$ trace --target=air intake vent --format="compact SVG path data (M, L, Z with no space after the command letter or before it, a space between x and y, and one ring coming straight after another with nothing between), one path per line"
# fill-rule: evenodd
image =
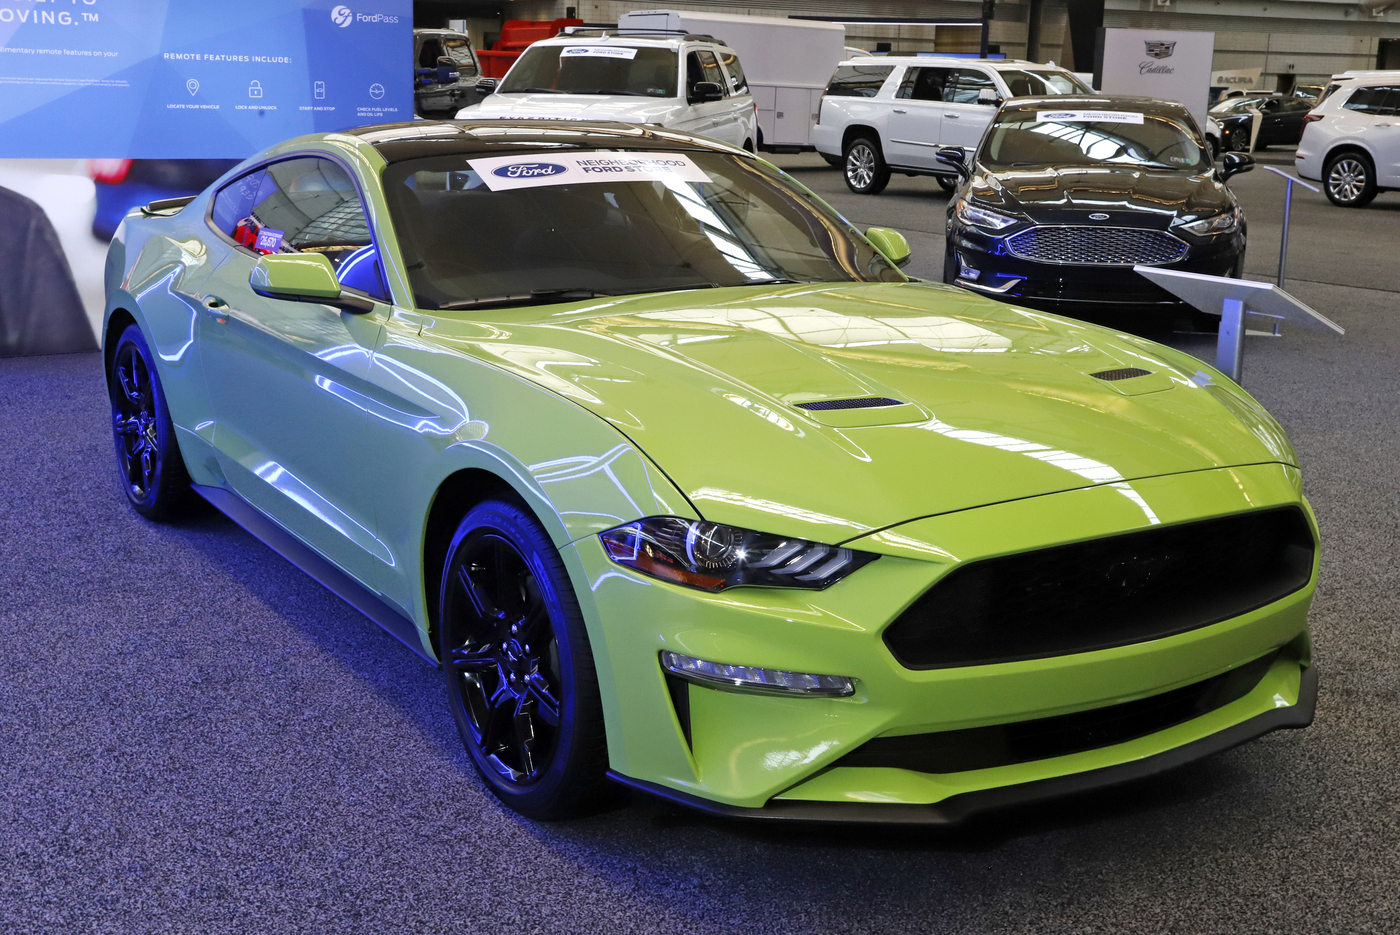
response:
M903 401L881 397L861 398L834 400L822 400L795 404L797 408L813 411L823 411L890 407L904 405Z
M1153 372L1139 368L1123 368L1100 371L1089 375L1095 378L1106 381L1119 381L1149 375Z

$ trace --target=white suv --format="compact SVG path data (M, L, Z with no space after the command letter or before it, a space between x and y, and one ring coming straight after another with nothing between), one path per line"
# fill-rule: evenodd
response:
M607 31L564 35L531 44L498 84L486 78L477 84L478 92L488 94L482 102L458 111L457 118L493 118L607 120L654 125L706 136L752 151L757 137L757 111L736 53L722 42L711 37L655 30L637 31Z
M1400 71L1360 73L1354 76L1337 76L1319 103L1305 118L1304 131L1295 156L1297 173L1304 178L1322 181L1327 197L1339 207L1363 207L1383 189L1400 189Z
M935 154L939 146L958 146L973 150L1004 99L1021 96L1089 94L1094 93L1070 72L1059 67L1012 60L996 61L919 56L862 58L839 64L822 100L812 138L816 149L830 164L843 166L848 188L859 194L876 194L885 188L892 170L912 175L933 174L947 191L955 188L958 180L952 168L936 161Z

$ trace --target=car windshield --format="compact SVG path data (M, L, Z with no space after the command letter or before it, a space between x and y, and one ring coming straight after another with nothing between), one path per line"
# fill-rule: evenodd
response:
M1174 169L1200 169L1209 165L1209 159L1193 132L1182 123L1168 117L1127 112L1064 111L1013 111L1002 113L988 130L980 155L981 161L990 167L1124 165Z
M1071 74L1055 71L1002 70L1001 74L1013 97L1085 94L1092 94L1091 90Z
M905 277L844 220L813 195L755 160L708 152L569 151L506 156L435 156L390 164L382 173L386 198L418 306L426 308L521 305L622 294L780 282L905 281Z
M619 95L670 98L676 96L679 67L676 50L662 48L642 48L597 44L575 46L553 45L537 45L527 49L498 88L498 93L563 93Z
M1213 114L1227 114L1247 111L1260 106L1265 99L1256 97L1252 98L1236 97L1218 103L1210 108L1209 112Z

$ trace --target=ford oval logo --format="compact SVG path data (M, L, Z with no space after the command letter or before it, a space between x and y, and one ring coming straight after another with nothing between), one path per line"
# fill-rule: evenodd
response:
M567 167L558 164L541 162L529 162L512 164L495 168L492 174L498 177L512 179L546 178L562 174L568 171Z
M1091 220L1101 221L1109 219L1110 215L1103 213L1093 213L1088 216Z

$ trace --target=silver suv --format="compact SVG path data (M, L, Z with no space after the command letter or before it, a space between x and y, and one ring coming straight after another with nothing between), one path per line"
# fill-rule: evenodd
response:
M935 152L939 146L960 146L970 151L975 148L1003 100L1014 97L1094 93L1068 70L1056 66L1012 60L975 60L921 56L861 58L839 64L822 100L812 138L816 149L830 164L843 166L848 188L859 194L877 194L885 188L892 171L936 176L946 191L955 188L958 180L952 168L936 161Z

